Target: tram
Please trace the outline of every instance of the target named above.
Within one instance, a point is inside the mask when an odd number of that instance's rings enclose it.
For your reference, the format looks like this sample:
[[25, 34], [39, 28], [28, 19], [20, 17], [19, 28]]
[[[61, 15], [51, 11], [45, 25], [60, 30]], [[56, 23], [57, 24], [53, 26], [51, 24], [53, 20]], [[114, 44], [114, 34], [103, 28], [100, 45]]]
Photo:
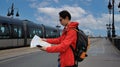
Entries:
[[60, 32], [59, 31], [57, 28], [52, 27], [41, 24], [37, 24], [31, 21], [27, 20], [23, 20], [17, 19], [6, 17], [0, 16], [0, 49], [10, 48], [14, 47], [27, 46], [29, 45], [31, 40], [34, 36], [35, 35], [37, 35], [42, 38], [52, 38], [59, 37]]

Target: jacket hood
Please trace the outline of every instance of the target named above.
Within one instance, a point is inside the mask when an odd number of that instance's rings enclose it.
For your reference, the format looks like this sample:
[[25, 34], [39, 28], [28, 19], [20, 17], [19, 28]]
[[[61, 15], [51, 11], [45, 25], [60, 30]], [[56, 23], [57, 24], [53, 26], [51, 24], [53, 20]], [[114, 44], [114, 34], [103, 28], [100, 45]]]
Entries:
[[70, 22], [67, 27], [70, 28], [74, 28], [78, 27], [79, 23], [77, 22]]

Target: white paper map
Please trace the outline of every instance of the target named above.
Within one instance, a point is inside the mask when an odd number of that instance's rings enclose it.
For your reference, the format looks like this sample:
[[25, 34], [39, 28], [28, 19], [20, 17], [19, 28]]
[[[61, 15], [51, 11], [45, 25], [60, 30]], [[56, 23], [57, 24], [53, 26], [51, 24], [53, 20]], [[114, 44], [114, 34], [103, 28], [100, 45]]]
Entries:
[[37, 45], [44, 46], [51, 46], [51, 44], [46, 42], [42, 40], [41, 39], [39, 36], [35, 35], [31, 41], [30, 48], [33, 48], [37, 46]]

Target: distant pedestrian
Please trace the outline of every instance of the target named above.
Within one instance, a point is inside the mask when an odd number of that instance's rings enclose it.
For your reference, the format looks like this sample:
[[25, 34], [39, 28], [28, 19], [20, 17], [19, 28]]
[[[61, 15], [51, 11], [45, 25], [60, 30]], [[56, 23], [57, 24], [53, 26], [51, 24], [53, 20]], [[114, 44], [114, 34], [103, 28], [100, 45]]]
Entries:
[[57, 38], [48, 39], [44, 40], [46, 39], [43, 40], [52, 44], [56, 44], [54, 46], [48, 47], [41, 47], [40, 49], [47, 52], [52, 53], [60, 53], [59, 58], [59, 63], [60, 63], [59, 67], [74, 67], [75, 62], [74, 59], [74, 55], [71, 48], [70, 49], [70, 45], [73, 46], [74, 50], [76, 46], [77, 34], [77, 32], [72, 28], [77, 28], [78, 26], [78, 22], [71, 22], [71, 17], [70, 13], [66, 10], [64, 10], [60, 12], [59, 15], [59, 20], [62, 26], [63, 24], [64, 28], [61, 36]]

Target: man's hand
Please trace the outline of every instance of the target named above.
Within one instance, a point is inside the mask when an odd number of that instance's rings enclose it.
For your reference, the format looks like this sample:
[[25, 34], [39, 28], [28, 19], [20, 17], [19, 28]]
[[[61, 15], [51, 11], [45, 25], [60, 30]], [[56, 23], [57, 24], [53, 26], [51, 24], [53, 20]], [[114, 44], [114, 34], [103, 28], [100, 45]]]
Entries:
[[37, 45], [38, 48], [39, 46], [39, 48], [43, 46], [39, 45]]
[[47, 47], [43, 46], [39, 49], [45, 51], [46, 51]]
[[40, 50], [46, 51], [46, 48], [48, 47], [37, 45], [38, 48], [40, 48]]
[[46, 41], [46, 39], [44, 38], [42, 38], [42, 41]]

